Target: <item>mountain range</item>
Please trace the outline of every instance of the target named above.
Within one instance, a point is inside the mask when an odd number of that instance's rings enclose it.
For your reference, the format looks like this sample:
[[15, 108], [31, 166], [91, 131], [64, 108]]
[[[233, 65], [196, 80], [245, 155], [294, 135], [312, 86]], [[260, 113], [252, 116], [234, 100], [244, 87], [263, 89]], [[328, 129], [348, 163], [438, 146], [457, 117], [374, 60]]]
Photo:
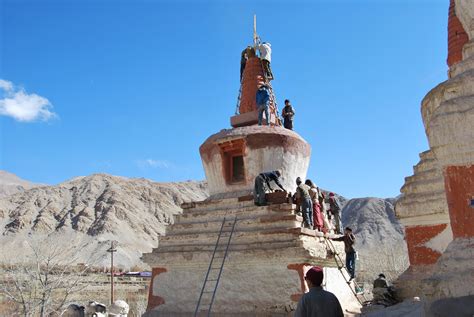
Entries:
[[[65, 248], [81, 245], [79, 260], [85, 263], [90, 262], [91, 255], [95, 255], [94, 266], [105, 266], [109, 264], [109, 255], [106, 251], [110, 246], [111, 241], [117, 241], [116, 263], [125, 268], [136, 266], [147, 268], [140, 258], [142, 253], [151, 251], [158, 243], [158, 237], [165, 234], [166, 226], [173, 223], [175, 215], [181, 212], [180, 205], [184, 202], [205, 200], [208, 196], [206, 182], [193, 181], [173, 183], [159, 183], [145, 179], [127, 178], [102, 174], [96, 174], [84, 177], [78, 177], [54, 186], [38, 185], [23, 180], [8, 172], [0, 171], [0, 193], [4, 193], [0, 200], [0, 240], [3, 254], [20, 253], [30, 241], [39, 243], [48, 237], [61, 244]], [[393, 266], [405, 269], [407, 261], [402, 227], [394, 215], [394, 199], [366, 198], [346, 199], [338, 194], [338, 200], [342, 205], [343, 225], [352, 227], [357, 239], [357, 246], [360, 256], [359, 271], [369, 277], [381, 271], [397, 274]]]
[[14, 174], [8, 172], [0, 169], [0, 198], [4, 197], [20, 192], [24, 191], [31, 188], [41, 186], [40, 184], [35, 184], [20, 178]]

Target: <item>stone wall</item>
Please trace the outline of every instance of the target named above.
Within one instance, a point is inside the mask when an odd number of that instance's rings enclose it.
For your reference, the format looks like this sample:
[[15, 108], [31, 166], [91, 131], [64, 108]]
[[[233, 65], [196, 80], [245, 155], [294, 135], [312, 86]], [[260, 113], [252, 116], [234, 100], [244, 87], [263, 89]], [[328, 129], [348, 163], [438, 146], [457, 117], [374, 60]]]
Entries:
[[[184, 213], [177, 218], [175, 224], [170, 226], [166, 236], [160, 238], [160, 246], [144, 256], [144, 260], [154, 269], [150, 290], [147, 316], [184, 315], [194, 312], [223, 219], [230, 225], [236, 216], [237, 220], [213, 307], [213, 316], [227, 316], [232, 313], [238, 316], [290, 316], [306, 287], [303, 276], [306, 270], [313, 265], [324, 266], [326, 276], [323, 286], [336, 294], [344, 308], [353, 311], [359, 310], [359, 304], [337, 268], [333, 255], [328, 250], [323, 238], [316, 235], [315, 231], [301, 228], [302, 217], [295, 215], [295, 205], [286, 203], [258, 207], [253, 205], [253, 200], [240, 200], [236, 198], [225, 198], [196, 202], [184, 205]], [[343, 242], [334, 242], [338, 252], [343, 253]], [[224, 245], [220, 245], [216, 256], [223, 256]], [[210, 270], [211, 277], [216, 278], [218, 270]], [[218, 260], [213, 267], [220, 267]], [[229, 234], [229, 226], [225, 235]]]

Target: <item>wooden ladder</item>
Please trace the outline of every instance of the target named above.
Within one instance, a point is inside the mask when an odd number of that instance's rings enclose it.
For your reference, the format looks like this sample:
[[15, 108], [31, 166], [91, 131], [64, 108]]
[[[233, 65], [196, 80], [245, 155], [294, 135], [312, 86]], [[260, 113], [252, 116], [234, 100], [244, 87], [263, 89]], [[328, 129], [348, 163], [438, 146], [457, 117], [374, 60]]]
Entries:
[[[194, 314], [194, 317], [197, 317], [201, 311], [206, 311], [207, 307], [207, 316], [210, 316], [215, 297], [222, 274], [223, 269], [228, 253], [230, 244], [237, 220], [235, 215], [233, 219], [228, 223], [228, 218], [224, 217], [220, 229], [218, 236], [207, 272], [205, 278]], [[210, 301], [207, 303], [203, 303], [203, 298], [210, 296]], [[224, 254], [220, 256], [216, 256], [216, 252], [224, 252]], [[224, 245], [226, 249], [219, 248]], [[228, 234], [228, 236], [222, 235], [224, 234]]]
[[[368, 301], [363, 292], [361, 293], [360, 294], [358, 290], [362, 290], [361, 289], [358, 283], [354, 280], [352, 280], [354, 287], [352, 287], [350, 279], [350, 274], [342, 259], [336, 249], [334, 245], [330, 239], [326, 237], [324, 237], [326, 244], [334, 255], [334, 258], [337, 266], [341, 274], [355, 297], [361, 305], [365, 302]], [[361, 300], [359, 296], [363, 297], [363, 301]], [[345, 270], [347, 274], [344, 273]]]

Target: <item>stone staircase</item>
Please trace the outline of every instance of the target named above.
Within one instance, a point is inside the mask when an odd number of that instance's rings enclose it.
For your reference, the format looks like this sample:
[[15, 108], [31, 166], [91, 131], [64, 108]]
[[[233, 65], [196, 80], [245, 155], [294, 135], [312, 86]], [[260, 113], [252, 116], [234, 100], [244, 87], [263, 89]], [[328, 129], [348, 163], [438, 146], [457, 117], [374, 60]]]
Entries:
[[416, 215], [418, 216], [423, 215], [447, 213], [447, 204], [444, 189], [444, 181], [443, 176], [438, 167], [436, 159], [432, 151], [426, 151], [420, 154], [420, 162], [414, 168], [414, 175], [405, 178], [405, 183], [400, 191], [404, 194], [397, 203], [396, 213], [398, 217], [404, 218]]
[[[173, 263], [192, 259], [193, 263], [208, 263], [209, 259], [214, 248], [223, 219], [227, 218], [230, 225], [235, 216], [238, 219], [229, 249], [231, 257], [247, 261], [254, 257], [259, 257], [260, 252], [266, 255], [281, 253], [294, 255], [298, 254], [303, 258], [311, 259], [311, 255], [317, 254], [324, 259], [328, 259], [326, 265], [335, 266], [333, 258], [328, 254], [321, 234], [312, 230], [301, 228], [302, 218], [295, 214], [296, 205], [287, 202], [270, 204], [266, 206], [255, 206], [253, 200], [244, 200], [237, 198], [224, 199], [188, 203], [182, 204], [183, 214], [177, 216], [174, 224], [168, 227], [166, 235], [159, 238], [159, 247], [154, 249], [151, 253], [145, 254], [144, 257], [152, 256], [159, 259], [160, 264]], [[223, 235], [229, 233], [224, 231]]]

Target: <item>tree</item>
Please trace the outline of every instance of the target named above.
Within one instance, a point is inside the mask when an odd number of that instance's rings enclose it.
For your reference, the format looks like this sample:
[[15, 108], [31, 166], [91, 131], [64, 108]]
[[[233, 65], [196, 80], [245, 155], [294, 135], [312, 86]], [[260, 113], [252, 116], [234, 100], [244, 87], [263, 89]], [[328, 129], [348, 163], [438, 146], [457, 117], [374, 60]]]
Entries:
[[90, 266], [86, 264], [78, 265], [80, 253], [85, 246], [68, 246], [59, 239], [49, 237], [39, 242], [31, 241], [26, 242], [29, 253], [23, 258], [14, 258], [4, 262], [2, 269], [3, 280], [0, 287], [0, 294], [9, 301], [17, 305], [20, 309], [19, 315], [45, 317], [62, 310], [71, 294], [78, 292], [88, 286], [85, 277]]

